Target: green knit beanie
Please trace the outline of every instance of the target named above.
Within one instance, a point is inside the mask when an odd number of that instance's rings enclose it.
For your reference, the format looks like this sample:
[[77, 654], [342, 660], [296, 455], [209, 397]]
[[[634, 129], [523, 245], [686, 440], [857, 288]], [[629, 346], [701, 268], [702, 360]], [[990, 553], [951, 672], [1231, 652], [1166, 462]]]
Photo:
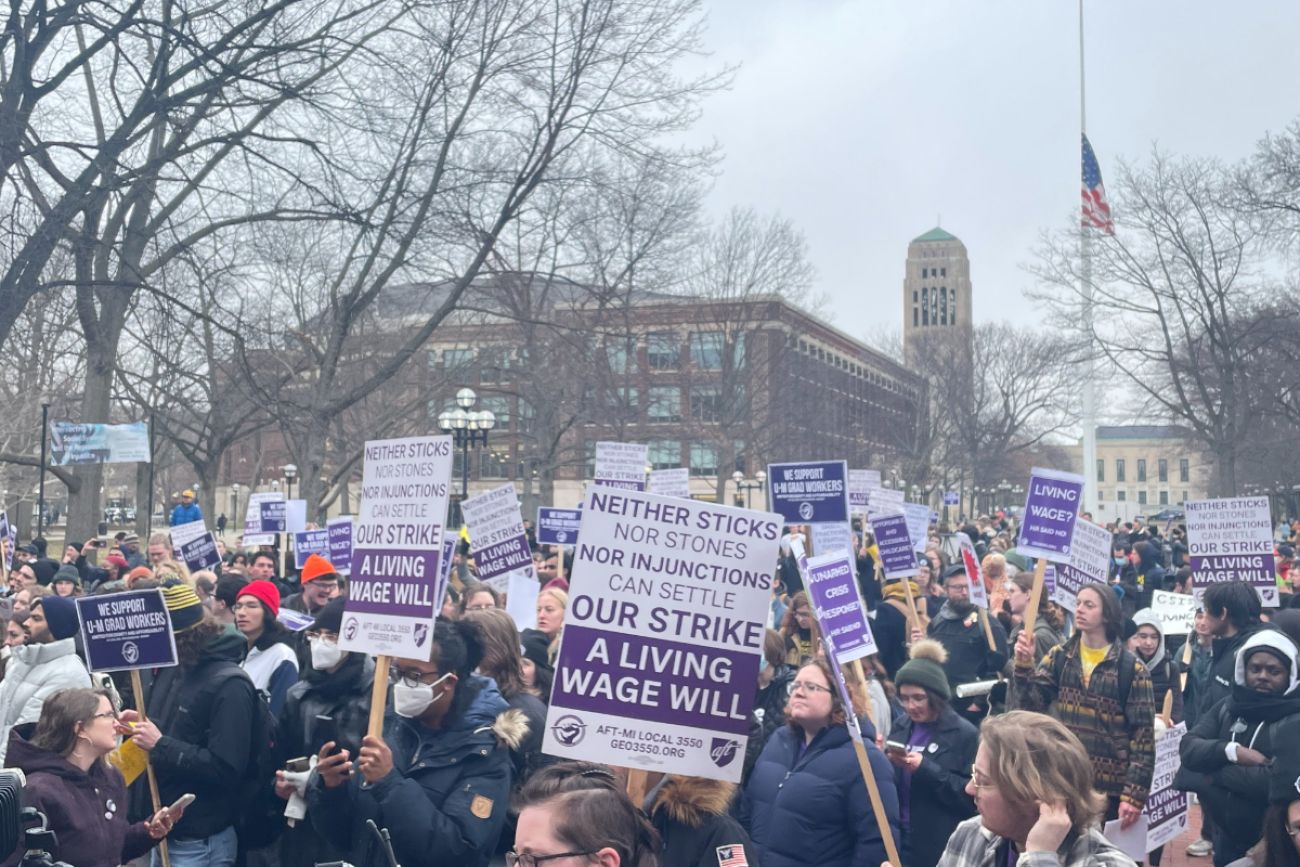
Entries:
[[946, 674], [942, 666], [948, 657], [947, 651], [940, 642], [933, 639], [922, 639], [912, 646], [910, 652], [910, 660], [899, 669], [895, 678], [895, 685], [900, 686], [908, 684], [919, 686], [932, 692], [946, 700], [951, 700], [951, 693]]

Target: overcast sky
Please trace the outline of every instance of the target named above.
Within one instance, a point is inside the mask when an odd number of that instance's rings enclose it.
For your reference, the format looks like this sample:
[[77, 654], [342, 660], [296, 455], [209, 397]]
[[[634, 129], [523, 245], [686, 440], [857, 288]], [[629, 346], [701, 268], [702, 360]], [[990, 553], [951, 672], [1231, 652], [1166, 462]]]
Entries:
[[[856, 335], [901, 328], [901, 289], [907, 243], [937, 223], [964, 240], [971, 257], [975, 320], [1037, 321], [1039, 313], [1022, 297], [1031, 280], [1024, 270], [1041, 230], [1078, 218], [1080, 174], [1077, 5], [1069, 0], [704, 0], [711, 16], [706, 39], [715, 60], [741, 64], [732, 89], [709, 99], [697, 133], [722, 145], [726, 157], [709, 205], [719, 211], [738, 204], [782, 213], [805, 232], [822, 290], [833, 302], [838, 326]], [[1140, 159], [1155, 141], [1169, 151], [1235, 160], [1249, 153], [1265, 131], [1281, 129], [1300, 113], [1300, 4], [1293, 0], [1252, 0], [1248, 3], [1093, 1], [1086, 10], [1088, 132], [1106, 178], [1119, 158]]]

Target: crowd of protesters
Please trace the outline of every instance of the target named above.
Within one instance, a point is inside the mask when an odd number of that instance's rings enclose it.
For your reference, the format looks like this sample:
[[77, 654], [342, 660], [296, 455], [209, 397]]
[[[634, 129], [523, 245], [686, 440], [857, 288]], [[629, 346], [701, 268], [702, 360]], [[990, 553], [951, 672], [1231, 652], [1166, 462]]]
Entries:
[[[1115, 527], [1109, 580], [1080, 588], [1071, 612], [1043, 594], [1032, 630], [1026, 628], [1034, 563], [1015, 551], [1015, 519], [999, 514], [960, 525], [982, 565], [978, 595], [949, 535], [934, 525], [914, 579], [885, 581], [872, 536], [855, 525], [857, 575], [879, 650], [841, 697], [792, 544], [807, 528], [785, 528], [740, 783], [651, 773], [644, 802], [630, 802], [625, 770], [547, 757], [541, 739], [568, 602], [568, 568], [548, 546], [534, 546], [539, 588], [534, 625], [519, 630], [500, 591], [476, 580], [472, 547], [462, 541], [427, 657], [393, 660], [381, 735], [367, 732], [376, 661], [339, 647], [348, 580], [318, 554], [288, 576], [278, 550], [222, 551], [220, 567], [190, 574], [163, 533], [68, 545], [56, 561], [39, 538], [14, 552], [0, 683], [0, 756], [28, 774], [27, 798], [59, 834], [55, 856], [75, 865], [161, 862], [157, 842], [166, 839], [171, 865], [314, 864], [402, 865], [737, 865], [878, 867], [891, 837], [907, 867], [1082, 867], [1132, 864], [1099, 830], [1105, 820], [1131, 827], [1141, 816], [1152, 785], [1156, 739], [1175, 723], [1187, 723], [1176, 786], [1197, 796], [1204, 823], [1188, 854], [1213, 858], [1214, 867], [1300, 866], [1300, 679], [1295, 525], [1280, 526], [1277, 577], [1284, 607], [1264, 610], [1254, 589], [1234, 582], [1206, 587], [1191, 635], [1170, 634], [1152, 606], [1155, 590], [1192, 593], [1184, 534], [1134, 523]], [[80, 642], [75, 597], [160, 587], [175, 637], [179, 666], [143, 672], [139, 696], [127, 677], [91, 675]], [[865, 735], [865, 764], [854, 753], [853, 724]], [[139, 770], [146, 757], [156, 779], [159, 802]], [[873, 776], [880, 802], [874, 807], [861, 774]]]

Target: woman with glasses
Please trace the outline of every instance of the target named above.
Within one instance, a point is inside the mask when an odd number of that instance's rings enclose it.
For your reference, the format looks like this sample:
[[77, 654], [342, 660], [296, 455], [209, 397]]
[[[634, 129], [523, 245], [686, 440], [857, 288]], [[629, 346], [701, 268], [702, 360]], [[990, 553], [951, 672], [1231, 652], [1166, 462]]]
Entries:
[[660, 838], [646, 818], [628, 798], [612, 771], [603, 765], [574, 761], [564, 761], [549, 766], [537, 772], [524, 787], [517, 800], [520, 811], [513, 849], [506, 853], [506, 867], [579, 867], [583, 865], [605, 867], [659, 867]]
[[[978, 744], [978, 732], [971, 723], [956, 713], [949, 705], [951, 692], [943, 666], [947, 659], [947, 651], [937, 640], [925, 639], [912, 645], [909, 661], [900, 668], [895, 679], [897, 697], [907, 716], [886, 746], [886, 756], [896, 769], [903, 833], [901, 857], [911, 867], [936, 867], [947, 839], [959, 823], [976, 814], [973, 800], [966, 790]], [[889, 744], [902, 745], [898, 750]]]
[[506, 819], [512, 774], [511, 749], [519, 748], [519, 726], [510, 724], [507, 704], [492, 680], [473, 673], [483, 659], [483, 642], [476, 623], [436, 620], [428, 657], [391, 660], [392, 706], [384, 721], [382, 737], [364, 736], [359, 754], [327, 742], [317, 753], [318, 762], [307, 787], [308, 820], [355, 867], [385, 867], [389, 862], [365, 824], [368, 819], [389, 832], [396, 860], [406, 867], [457, 865], [487, 867]]
[[[845, 708], [827, 662], [817, 658], [797, 670], [785, 716], [789, 723], [769, 738], [742, 794], [739, 819], [755, 843], [763, 867], [856, 867], [881, 865], [887, 855], [846, 724], [848, 714], [864, 707], [862, 696], [853, 697], [859, 708]], [[871, 743], [866, 748], [894, 838], [899, 837], [899, 804], [891, 765]]]
[[1055, 867], [1134, 867], [1134, 862], [1103, 837], [1097, 823], [1107, 799], [1093, 788], [1092, 765], [1082, 743], [1062, 723], [1046, 715], [1019, 710], [986, 718], [980, 728], [980, 741], [966, 793], [973, 798], [979, 816], [961, 822], [948, 840], [939, 864], [945, 867], [1006, 867], [1010, 865], [1051, 865]]
[[[314, 756], [329, 744], [331, 753], [345, 751], [350, 755], [357, 755], [366, 732], [375, 665], [370, 655], [341, 650], [338, 641], [346, 600], [337, 597], [322, 608], [306, 632], [310, 664], [305, 668], [301, 679], [289, 689], [278, 722], [276, 743], [278, 764], [281, 768], [291, 759]], [[310, 867], [318, 862], [338, 861], [343, 855], [313, 829], [310, 821], [300, 821], [283, 833], [280, 845], [282, 867]], [[277, 771], [276, 792], [287, 801], [294, 793], [305, 795], [306, 779], [285, 771]]]
[[[169, 833], [182, 811], [172, 814], [165, 806], [148, 821], [132, 824], [127, 821], [127, 792], [121, 772], [103, 760], [117, 745], [116, 714], [107, 692], [90, 689], [66, 689], [46, 698], [34, 735], [27, 741], [15, 732], [11, 735], [5, 765], [22, 770], [27, 777], [23, 797], [25, 806], [35, 807], [47, 817], [47, 827], [56, 833], [58, 844], [50, 849], [54, 859], [83, 867], [111, 867], [144, 855]], [[21, 863], [26, 848], [22, 843], [3, 863], [7, 866]]]

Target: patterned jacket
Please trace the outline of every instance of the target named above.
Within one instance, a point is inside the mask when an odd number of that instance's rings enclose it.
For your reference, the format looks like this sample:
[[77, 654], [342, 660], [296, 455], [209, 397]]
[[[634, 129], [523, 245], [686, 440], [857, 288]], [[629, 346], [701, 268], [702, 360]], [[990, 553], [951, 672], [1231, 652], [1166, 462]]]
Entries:
[[[1079, 651], [1079, 634], [1052, 649], [1037, 667], [1017, 660], [1013, 672], [1012, 707], [1052, 714], [1077, 736], [1092, 759], [1095, 789], [1110, 798], [1118, 797], [1140, 810], [1145, 805], [1154, 771], [1154, 705], [1152, 681], [1145, 667], [1131, 653], [1121, 657], [1122, 645], [1116, 640], [1092, 673], [1088, 685], [1084, 685]], [[1118, 665], [1122, 657], [1135, 666], [1126, 704], [1121, 704]]]
[[[1094, 827], [1079, 835], [1070, 833], [1056, 854], [1035, 852], [1020, 854], [1015, 867], [1135, 867], [1135, 862], [1115, 847]], [[978, 815], [959, 824], [949, 840], [946, 848], [938, 863], [938, 867], [1003, 867], [1006, 863], [1007, 841], [982, 827]]]

